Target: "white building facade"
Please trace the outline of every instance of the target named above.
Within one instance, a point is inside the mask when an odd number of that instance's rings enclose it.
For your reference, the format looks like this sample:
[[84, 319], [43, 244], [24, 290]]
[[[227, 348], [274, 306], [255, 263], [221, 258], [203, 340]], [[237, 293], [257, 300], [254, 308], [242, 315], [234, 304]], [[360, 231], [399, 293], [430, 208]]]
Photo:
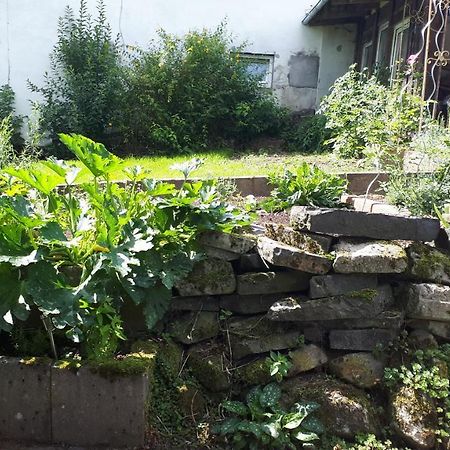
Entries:
[[[114, 34], [120, 34], [124, 44], [145, 48], [156, 35], [158, 28], [179, 36], [191, 30], [206, 28], [214, 29], [224, 20], [237, 42], [246, 42], [245, 54], [255, 62], [255, 69], [267, 70], [266, 85], [272, 88], [282, 104], [299, 113], [314, 110], [335, 79], [347, 71], [355, 56], [355, 27], [351, 25], [342, 25], [323, 27], [310, 27], [302, 24], [302, 20], [313, 5], [308, 0], [105, 0], [108, 18]], [[26, 115], [30, 110], [31, 101], [40, 99], [28, 89], [28, 80], [37, 85], [42, 85], [44, 73], [49, 69], [49, 56], [57, 38], [57, 23], [67, 4], [77, 11], [79, 7], [79, 0], [0, 0], [0, 85], [10, 83], [16, 94], [17, 113]], [[89, 7], [95, 14], [96, 0], [88, 0]]]

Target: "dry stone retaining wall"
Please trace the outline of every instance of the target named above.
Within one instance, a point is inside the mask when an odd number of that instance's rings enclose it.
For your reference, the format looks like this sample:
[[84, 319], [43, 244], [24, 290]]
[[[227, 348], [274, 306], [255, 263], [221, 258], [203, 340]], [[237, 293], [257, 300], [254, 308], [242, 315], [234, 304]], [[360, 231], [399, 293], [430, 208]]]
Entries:
[[[450, 254], [434, 242], [443, 242], [439, 222], [435, 219], [410, 217], [397, 214], [370, 213], [348, 209], [316, 209], [305, 207], [294, 207], [291, 212], [291, 227], [269, 224], [252, 235], [225, 235], [215, 232], [206, 233], [201, 240], [209, 258], [198, 263], [192, 275], [177, 286], [178, 294], [174, 299], [166, 328], [174, 339], [186, 346], [187, 354], [197, 355], [203, 345], [208, 345], [209, 351], [217, 345], [217, 355], [225, 352], [232, 365], [225, 370], [229, 383], [237, 381], [249, 385], [267, 382], [267, 375], [260, 370], [269, 351], [289, 351], [293, 362], [285, 387], [287, 398], [294, 400], [316, 395], [310, 386], [320, 385], [321, 403], [331, 405], [333, 396], [351, 396], [355, 410], [337, 410], [335, 405], [329, 407], [324, 423], [342, 437], [354, 437], [356, 433], [378, 432], [380, 428], [379, 416], [367, 398], [366, 392], [381, 382], [386, 361], [375, 354], [395, 340], [405, 328], [429, 339], [450, 339]], [[420, 434], [415, 427], [412, 438], [403, 427], [398, 433], [415, 448], [433, 448], [434, 440], [427, 437], [425, 444], [414, 440]], [[220, 387], [214, 383], [214, 376], [203, 381], [206, 389], [214, 392], [229, 388], [222, 378]], [[337, 377], [332, 383], [323, 378], [323, 372], [333, 374]], [[395, 411], [395, 402], [385, 410]], [[224, 373], [224, 367], [219, 367], [218, 372]]]

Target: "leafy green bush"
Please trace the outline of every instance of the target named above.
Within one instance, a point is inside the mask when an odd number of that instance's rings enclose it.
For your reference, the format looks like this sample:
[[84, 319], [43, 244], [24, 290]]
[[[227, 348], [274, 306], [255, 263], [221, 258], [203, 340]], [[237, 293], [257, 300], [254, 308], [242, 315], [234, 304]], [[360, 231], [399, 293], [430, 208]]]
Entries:
[[0, 86], [0, 121], [2, 121], [10, 116], [11, 137], [10, 141], [13, 146], [17, 148], [23, 145], [23, 141], [21, 134], [21, 129], [23, 122], [23, 117], [19, 116], [15, 114], [15, 109], [14, 105], [15, 99], [15, 94], [12, 88], [8, 85]]
[[326, 127], [330, 130], [331, 137], [328, 141], [339, 155], [343, 157], [361, 157], [366, 148], [372, 146], [378, 146], [395, 149], [400, 145], [408, 142], [418, 127], [422, 102], [420, 98], [405, 92], [396, 86], [387, 87], [380, 83], [375, 76], [371, 76], [365, 71], [359, 73], [353, 65], [349, 71], [335, 82], [329, 95], [322, 100], [319, 112], [327, 117]]
[[190, 32], [181, 39], [161, 31], [157, 42], [147, 51], [139, 52], [132, 60], [127, 75], [126, 105], [123, 110], [121, 131], [129, 143], [142, 145], [148, 148], [171, 152], [180, 152], [204, 148], [222, 141], [241, 143], [260, 135], [277, 133], [283, 122], [285, 113], [277, 104], [271, 93], [260, 86], [259, 79], [249, 74], [239, 52], [240, 48], [235, 47], [223, 24], [214, 31], [207, 30]]
[[269, 211], [275, 211], [285, 209], [297, 205], [325, 207], [335, 207], [339, 205], [341, 196], [345, 192], [347, 185], [347, 181], [335, 175], [328, 174], [316, 166], [311, 166], [304, 162], [293, 172], [287, 169], [281, 174], [273, 174], [269, 176], [269, 181], [275, 188], [271, 193], [271, 197], [263, 202], [262, 206]]
[[0, 120], [0, 168], [4, 167], [12, 163], [15, 157], [15, 153], [14, 148], [12, 142], [13, 129], [11, 123], [11, 116], [7, 116]]
[[112, 39], [110, 27], [106, 18], [104, 0], [98, 0], [97, 16], [94, 20], [89, 14], [87, 8], [87, 0], [80, 0], [79, 17], [75, 17], [73, 10], [67, 6], [64, 16], [59, 19], [58, 40], [51, 55], [51, 65], [50, 72], [46, 73], [44, 85], [40, 87], [30, 83], [31, 90], [42, 95], [44, 100], [40, 106], [42, 115], [42, 127], [49, 133], [55, 144], [58, 142], [58, 133], [73, 132], [92, 136], [96, 139], [103, 139], [114, 124], [122, 89], [122, 71], [118, 45]]
[[422, 216], [436, 216], [436, 210], [441, 211], [450, 200], [450, 163], [449, 163], [431, 173], [419, 173], [407, 174], [400, 169], [392, 169], [387, 182], [382, 184], [387, 198], [390, 203], [399, 206], [406, 207], [412, 214]]
[[[92, 174], [92, 181], [78, 186], [73, 186], [81, 167], [50, 159], [37, 166], [29, 168], [9, 168], [3, 171], [23, 188], [7, 185], [0, 192], [0, 329], [10, 331], [16, 322], [27, 318], [32, 307], [38, 309], [48, 329], [64, 330], [67, 336], [76, 342], [87, 338], [87, 355], [100, 357], [110, 355], [123, 335], [119, 316], [122, 305], [128, 299], [142, 307], [148, 327], [152, 328], [167, 310], [174, 283], [189, 273], [195, 261], [202, 257], [197, 248], [196, 237], [204, 230], [228, 230], [249, 224], [249, 217], [222, 201], [213, 181], [184, 182], [179, 190], [172, 184], [154, 181], [140, 168], [127, 169], [129, 183], [125, 188], [111, 182], [111, 173], [123, 166], [123, 161], [101, 145], [81, 135], [61, 135], [62, 141]], [[196, 160], [180, 168], [186, 177], [199, 164]], [[67, 184], [65, 190], [58, 190], [57, 185]], [[31, 190], [30, 196], [23, 192], [24, 186]]]
[[330, 131], [326, 126], [327, 118], [323, 115], [318, 114], [316, 115], [302, 118], [298, 125], [293, 127], [284, 133], [285, 145], [289, 151], [299, 151], [307, 153], [321, 153], [331, 148], [325, 143], [331, 138]]
[[214, 432], [228, 439], [234, 449], [259, 449], [263, 448], [274, 449], [296, 449], [298, 444], [310, 443], [319, 439], [319, 434], [323, 432], [323, 428], [316, 418], [310, 415], [319, 408], [318, 404], [312, 402], [295, 404], [292, 410], [288, 412], [284, 411], [279, 405], [281, 394], [281, 389], [278, 384], [272, 383], [263, 387], [257, 386], [251, 389], [247, 395], [245, 403], [237, 401], [227, 401], [222, 403], [223, 409], [234, 415], [214, 427]]

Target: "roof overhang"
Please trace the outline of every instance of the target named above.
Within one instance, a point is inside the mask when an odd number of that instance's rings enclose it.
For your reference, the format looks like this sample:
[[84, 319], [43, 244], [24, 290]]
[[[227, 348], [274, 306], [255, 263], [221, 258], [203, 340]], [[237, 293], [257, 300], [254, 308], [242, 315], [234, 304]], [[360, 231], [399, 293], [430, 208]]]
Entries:
[[379, 6], [379, 0], [319, 0], [316, 4], [306, 15], [302, 21], [304, 25], [316, 26], [325, 25], [332, 25], [357, 22], [369, 14]]

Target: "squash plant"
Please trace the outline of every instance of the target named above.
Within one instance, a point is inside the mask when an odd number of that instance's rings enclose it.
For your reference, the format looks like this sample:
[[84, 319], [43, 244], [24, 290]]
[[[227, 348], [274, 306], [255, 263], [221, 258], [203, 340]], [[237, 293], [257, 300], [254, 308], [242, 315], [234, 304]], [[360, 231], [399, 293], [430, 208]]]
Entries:
[[120, 309], [127, 298], [142, 306], [148, 327], [152, 328], [167, 310], [174, 283], [189, 273], [195, 261], [202, 257], [196, 246], [196, 237], [201, 231], [213, 229], [227, 231], [249, 224], [249, 217], [222, 201], [213, 181], [188, 182], [189, 164], [184, 169], [185, 181], [179, 190], [172, 184], [155, 181], [144, 171], [138, 168], [128, 169], [129, 182], [122, 186], [111, 181], [112, 172], [123, 167], [123, 161], [100, 144], [80, 135], [60, 135], [60, 139], [92, 174], [92, 181], [81, 185], [74, 184], [80, 168], [54, 159], [30, 169], [10, 168], [3, 170], [10, 180], [0, 186], [0, 329], [10, 331], [16, 322], [27, 318], [32, 308], [37, 308], [47, 327], [61, 329], [74, 341], [105, 342], [105, 347], [92, 349], [93, 357], [113, 353], [108, 342], [124, 338], [121, 327]]

